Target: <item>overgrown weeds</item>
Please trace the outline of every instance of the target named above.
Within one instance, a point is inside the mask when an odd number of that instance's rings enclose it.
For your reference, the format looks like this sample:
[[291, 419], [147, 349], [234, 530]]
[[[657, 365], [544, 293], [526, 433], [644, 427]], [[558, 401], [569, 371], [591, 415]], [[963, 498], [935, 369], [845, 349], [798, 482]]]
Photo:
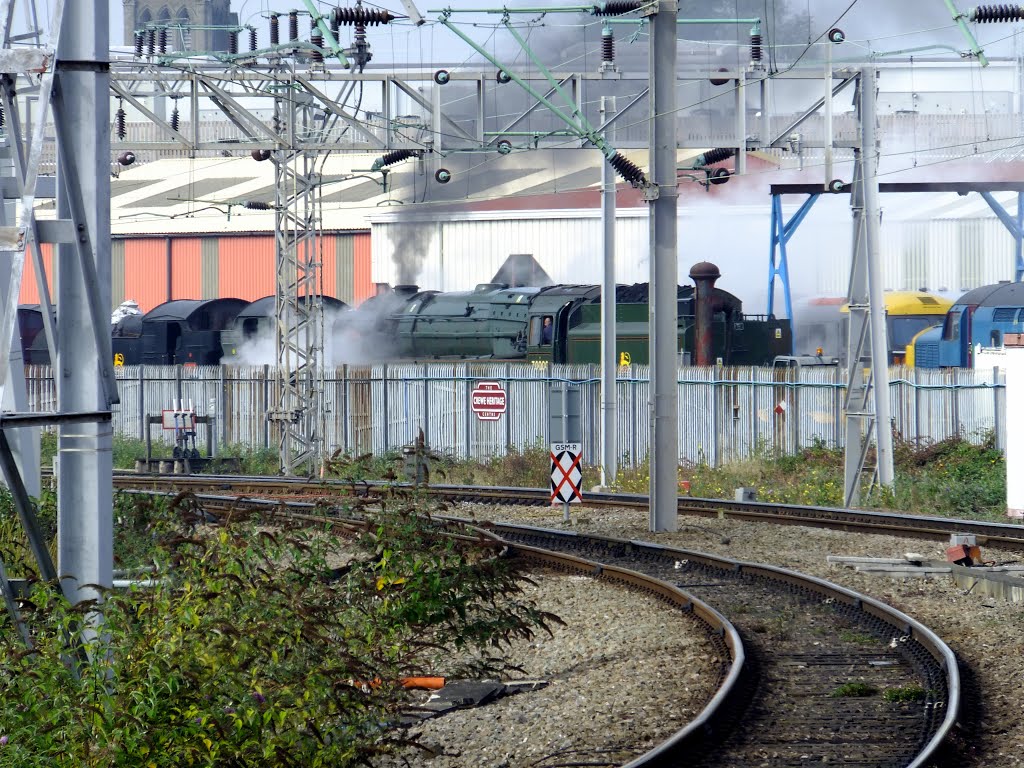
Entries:
[[[991, 435], [986, 435], [979, 445], [958, 436], [925, 445], [913, 445], [897, 438], [894, 444], [895, 485], [891, 492], [862, 481], [861, 496], [863, 506], [943, 516], [997, 520], [1006, 518], [1006, 464]], [[759, 501], [840, 508], [844, 505], [843, 451], [817, 442], [795, 455], [784, 455], [764, 445], [755, 458], [714, 467], [704, 461], [679, 467], [680, 492], [707, 499], [732, 499], [737, 487], [753, 487]], [[547, 486], [548, 456], [540, 451], [493, 459], [470, 477], [485, 485], [484, 478], [501, 477], [499, 484]], [[650, 482], [650, 463], [645, 460], [634, 467], [618, 470], [615, 486], [626, 493], [647, 494]], [[869, 467], [874, 460], [873, 453], [866, 460]]]
[[[157, 500], [142, 505], [153, 545], [147, 556], [156, 565], [147, 586], [105, 595], [102, 627], [95, 627], [96, 604], [69, 607], [51, 586], [36, 582], [22, 608], [34, 647], [25, 650], [8, 619], [0, 629], [0, 766], [180, 766], [184, 765], [277, 766], [346, 766], [359, 764], [399, 743], [393, 726], [406, 699], [399, 680], [406, 675], [498, 674], [504, 669], [500, 649], [516, 638], [528, 638], [559, 620], [520, 598], [526, 578], [506, 560], [458, 540], [440, 536], [430, 520], [393, 498], [385, 508], [365, 512], [366, 530], [354, 541], [343, 540], [327, 528], [298, 528], [281, 518], [240, 515], [213, 526], [194, 498], [183, 495], [170, 505]], [[76, 668], [68, 663], [67, 634], [86, 650], [91, 662]]]

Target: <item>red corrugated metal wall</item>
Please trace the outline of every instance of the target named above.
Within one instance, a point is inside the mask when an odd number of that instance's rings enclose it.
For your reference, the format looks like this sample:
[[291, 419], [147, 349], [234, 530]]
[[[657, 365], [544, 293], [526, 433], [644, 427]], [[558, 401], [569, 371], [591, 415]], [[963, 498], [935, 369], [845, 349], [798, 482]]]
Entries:
[[371, 238], [369, 233], [358, 233], [353, 236], [354, 270], [353, 293], [354, 302], [356, 305], [375, 294], [371, 271]]
[[325, 235], [318, 240], [318, 254], [321, 265], [320, 281], [321, 291], [324, 295], [335, 296], [337, 281], [337, 262], [335, 237], [331, 235]]
[[167, 300], [167, 273], [166, 240], [159, 238], [141, 238], [125, 240], [125, 278], [124, 295], [126, 299], [135, 300], [142, 311], [146, 312]]
[[275, 293], [275, 252], [273, 236], [245, 236], [243, 237], [221, 237], [219, 243], [219, 262], [218, 277], [220, 297], [235, 297], [251, 301]]
[[[171, 299], [193, 299], [203, 296], [204, 250], [210, 270], [216, 265], [216, 294], [221, 297], [235, 297], [251, 301], [275, 293], [275, 244], [273, 235], [193, 237], [175, 236], [171, 238]], [[124, 297], [137, 301], [144, 313], [168, 299], [167, 239], [162, 237], [125, 239]], [[350, 235], [325, 235], [317, 242], [321, 260], [321, 284], [326, 295], [335, 296], [337, 281], [337, 237], [351, 237], [353, 241], [353, 290], [356, 304], [373, 295], [374, 287], [371, 278], [371, 253], [369, 232]], [[38, 303], [38, 298], [29, 264], [21, 294], [21, 303]], [[44, 245], [44, 255], [52, 282], [50, 246]], [[203, 240], [216, 238], [216, 250], [211, 254], [208, 242], [204, 248]]]
[[197, 238], [186, 238], [176, 237], [171, 239], [172, 247], [172, 254], [171, 299], [194, 299], [202, 296], [202, 281], [201, 240]]
[[[32, 257], [30, 252], [26, 252], [22, 283], [19, 296], [19, 304], [35, 304], [40, 303], [39, 293], [37, 285]], [[55, 301], [53, 275], [53, 244], [43, 243], [41, 248], [44, 266], [47, 275], [47, 279], [51, 300]]]

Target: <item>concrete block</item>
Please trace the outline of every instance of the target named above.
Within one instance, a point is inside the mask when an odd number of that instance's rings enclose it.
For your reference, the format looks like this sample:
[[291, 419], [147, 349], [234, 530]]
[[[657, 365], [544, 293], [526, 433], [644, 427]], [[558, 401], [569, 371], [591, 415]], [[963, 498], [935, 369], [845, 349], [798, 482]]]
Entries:
[[743, 487], [735, 489], [735, 500], [739, 502], [752, 502], [757, 500], [756, 489], [749, 487]]
[[981, 563], [981, 555], [979, 546], [972, 546], [964, 544], [948, 547], [946, 551], [946, 557], [948, 562], [963, 566], [977, 565]]
[[970, 534], [951, 534], [950, 539], [950, 545], [955, 546], [959, 545], [976, 546], [977, 544], [976, 535]]

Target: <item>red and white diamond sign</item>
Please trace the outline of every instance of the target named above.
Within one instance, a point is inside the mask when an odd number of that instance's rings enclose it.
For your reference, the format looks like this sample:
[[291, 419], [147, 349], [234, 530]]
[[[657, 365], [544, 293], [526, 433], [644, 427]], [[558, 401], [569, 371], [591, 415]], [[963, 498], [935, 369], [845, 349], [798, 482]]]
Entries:
[[582, 482], [582, 473], [580, 467], [580, 463], [582, 455], [582, 443], [553, 443], [550, 450], [551, 462], [551, 504], [557, 504], [582, 503], [582, 497], [580, 489]]
[[479, 381], [471, 392], [471, 409], [481, 421], [497, 421], [507, 410], [507, 399], [506, 394], [500, 383], [495, 381]]

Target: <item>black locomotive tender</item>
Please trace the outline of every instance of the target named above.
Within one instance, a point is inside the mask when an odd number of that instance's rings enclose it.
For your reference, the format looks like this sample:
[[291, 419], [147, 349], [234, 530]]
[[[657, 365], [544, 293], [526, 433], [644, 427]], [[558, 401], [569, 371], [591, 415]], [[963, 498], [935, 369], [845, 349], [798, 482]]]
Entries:
[[[543, 287], [513, 287], [488, 282], [466, 292], [420, 291], [417, 286], [399, 285], [351, 309], [336, 299], [324, 296], [325, 344], [329, 364], [447, 360], [533, 361], [539, 363], [600, 363], [600, 286], [590, 285], [551, 285]], [[112, 327], [112, 344], [116, 365], [205, 365], [254, 363], [244, 350], [262, 338], [264, 351], [273, 349], [274, 296], [250, 302], [234, 298], [169, 301], [142, 315], [125, 316]], [[743, 314], [741, 299], [725, 290], [711, 288], [711, 359], [705, 362], [729, 365], [766, 365], [778, 355], [792, 354], [790, 320]], [[616, 286], [617, 363], [648, 364], [648, 284]], [[678, 288], [678, 346], [681, 361], [696, 363], [696, 292], [693, 285]], [[49, 363], [38, 305], [18, 307], [25, 363], [41, 365]]]

